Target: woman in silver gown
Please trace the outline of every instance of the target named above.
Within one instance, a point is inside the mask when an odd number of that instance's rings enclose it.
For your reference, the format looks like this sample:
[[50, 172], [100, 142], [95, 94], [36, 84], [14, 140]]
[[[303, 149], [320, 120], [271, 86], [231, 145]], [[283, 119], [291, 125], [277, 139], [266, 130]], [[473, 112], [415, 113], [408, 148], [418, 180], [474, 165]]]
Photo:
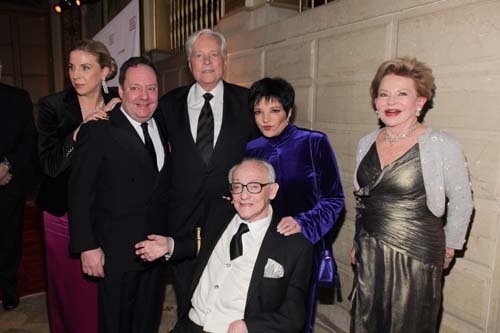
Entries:
[[372, 82], [370, 90], [373, 106], [380, 121], [384, 127], [362, 138], [358, 145], [354, 183], [356, 199], [356, 232], [350, 261], [356, 266], [352, 314], [352, 332], [435, 332], [441, 303], [441, 281], [443, 270], [447, 269], [456, 251], [462, 249], [473, 206], [468, 170], [461, 146], [454, 138], [444, 132], [425, 127], [421, 122], [423, 114], [430, 106], [434, 91], [434, 79], [430, 68], [415, 59], [399, 58], [384, 62], [379, 68]]

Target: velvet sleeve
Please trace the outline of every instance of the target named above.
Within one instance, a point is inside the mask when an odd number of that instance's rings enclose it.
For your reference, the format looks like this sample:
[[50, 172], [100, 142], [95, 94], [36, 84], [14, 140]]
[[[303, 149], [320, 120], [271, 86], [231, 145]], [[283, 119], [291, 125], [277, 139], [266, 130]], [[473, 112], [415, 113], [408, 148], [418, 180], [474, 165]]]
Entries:
[[303, 235], [313, 244], [319, 241], [331, 229], [341, 213], [344, 205], [344, 195], [337, 163], [333, 150], [326, 135], [316, 132], [311, 135], [310, 146], [310, 150], [316, 176], [316, 184], [318, 200], [314, 207], [307, 211], [300, 213], [293, 218], [301, 225]]

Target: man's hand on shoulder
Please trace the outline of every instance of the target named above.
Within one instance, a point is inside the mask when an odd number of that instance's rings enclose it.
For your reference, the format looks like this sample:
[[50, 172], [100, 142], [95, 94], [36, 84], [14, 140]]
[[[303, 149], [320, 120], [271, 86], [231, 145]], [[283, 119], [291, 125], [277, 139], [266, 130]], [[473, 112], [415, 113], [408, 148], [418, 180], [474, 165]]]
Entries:
[[244, 320], [236, 320], [231, 323], [228, 328], [228, 332], [226, 333], [248, 333], [248, 330]]
[[151, 234], [153, 235], [148, 235], [148, 239], [135, 244], [136, 251], [136, 255], [140, 256], [142, 260], [149, 261], [153, 261], [167, 254], [171, 254], [173, 250], [173, 242], [171, 238], [159, 235]]
[[100, 247], [98, 248], [82, 252], [81, 254], [82, 272], [90, 276], [99, 277], [104, 277], [104, 268], [103, 270], [105, 258], [104, 253]]

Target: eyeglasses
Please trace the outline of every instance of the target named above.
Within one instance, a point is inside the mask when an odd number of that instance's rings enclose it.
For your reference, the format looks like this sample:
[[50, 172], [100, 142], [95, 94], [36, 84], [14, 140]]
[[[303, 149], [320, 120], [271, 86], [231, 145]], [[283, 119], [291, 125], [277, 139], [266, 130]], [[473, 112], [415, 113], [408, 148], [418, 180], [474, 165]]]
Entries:
[[251, 182], [247, 184], [235, 183], [233, 183], [229, 185], [229, 189], [232, 194], [238, 194], [242, 193], [244, 188], [246, 188], [248, 192], [252, 194], [256, 194], [260, 193], [265, 186], [272, 184], [273, 183], [265, 183]]

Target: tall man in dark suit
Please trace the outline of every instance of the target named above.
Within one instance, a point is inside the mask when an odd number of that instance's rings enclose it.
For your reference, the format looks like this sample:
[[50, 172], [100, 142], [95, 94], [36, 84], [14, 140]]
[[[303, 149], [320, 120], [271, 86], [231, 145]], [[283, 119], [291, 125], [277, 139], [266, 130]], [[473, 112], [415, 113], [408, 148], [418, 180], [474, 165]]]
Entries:
[[[298, 234], [287, 237], [277, 232], [278, 217], [273, 214], [270, 202], [276, 195], [278, 189], [273, 168], [270, 164], [262, 160], [248, 159], [232, 168], [229, 173], [229, 178], [232, 195], [232, 205], [228, 200], [217, 199], [212, 202], [204, 234], [204, 240], [198, 257], [189, 297], [190, 303], [188, 309], [182, 313], [179, 321], [174, 330], [175, 333], [214, 332], [245, 333], [250, 332], [299, 332], [305, 324], [306, 304], [312, 261], [312, 245], [304, 238]], [[160, 242], [147, 241], [137, 244], [142, 248], [137, 252], [145, 258], [153, 259], [169, 249], [160, 246]], [[185, 244], [179, 242], [175, 244], [174, 255], [179, 248]], [[191, 238], [191, 243], [195, 244], [195, 239]]]
[[[253, 117], [248, 110], [248, 89], [222, 81], [227, 53], [226, 39], [221, 34], [205, 28], [191, 35], [186, 42], [186, 51], [190, 69], [196, 81], [193, 85], [177, 88], [161, 98], [159, 108], [168, 133], [168, 140], [171, 148], [172, 174], [171, 195], [168, 208], [168, 232], [174, 237], [174, 242], [190, 235], [196, 227], [202, 225], [206, 216], [207, 202], [227, 194], [226, 175], [231, 166], [240, 161], [244, 156], [247, 142], [257, 136], [258, 131], [254, 123]], [[190, 283], [194, 267], [193, 260], [185, 260], [174, 264], [175, 288], [177, 296], [178, 314], [187, 306]]]
[[162, 128], [153, 116], [158, 103], [158, 84], [156, 70], [148, 58], [136, 57], [128, 60], [121, 66], [119, 78], [119, 94], [123, 102], [108, 113], [110, 119], [90, 122], [84, 125], [79, 132], [69, 183], [70, 248], [72, 252], [81, 253], [82, 268], [84, 273], [98, 278], [99, 332], [156, 332], [161, 315], [161, 295], [156, 288], [157, 267], [146, 264], [134, 254], [134, 244], [151, 233], [164, 234], [165, 221], [160, 211], [156, 211], [157, 205], [162, 206], [162, 186], [159, 186], [167, 165]]
[[[2, 293], [2, 305], [7, 311], [15, 308], [19, 302], [17, 290], [17, 273], [21, 259], [22, 231], [26, 196], [32, 188], [33, 182], [36, 146], [36, 133], [34, 125], [32, 110], [32, 104], [29, 94], [24, 90], [6, 85], [0, 83], [0, 228], [0, 289]], [[0, 77], [1, 75], [1, 63], [0, 65]]]

